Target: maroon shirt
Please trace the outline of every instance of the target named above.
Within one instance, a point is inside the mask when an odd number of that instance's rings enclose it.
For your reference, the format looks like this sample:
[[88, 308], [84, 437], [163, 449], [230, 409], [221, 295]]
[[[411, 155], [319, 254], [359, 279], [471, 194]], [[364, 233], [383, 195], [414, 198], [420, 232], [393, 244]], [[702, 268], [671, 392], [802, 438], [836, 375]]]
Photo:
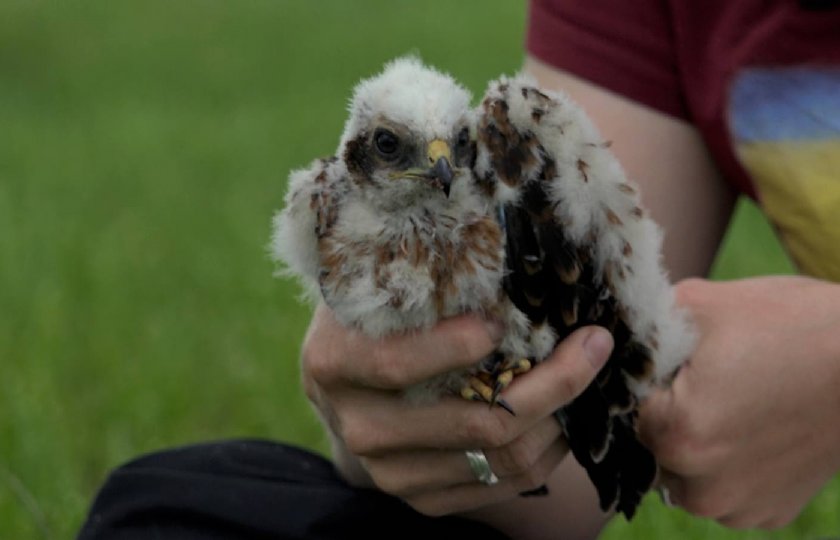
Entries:
[[756, 193], [749, 176], [736, 158], [729, 114], [733, 79], [746, 67], [777, 66], [820, 66], [840, 64], [840, 2], [827, 0], [704, 0], [531, 0], [527, 47], [530, 54], [541, 60], [650, 107], [690, 122], [699, 129], [722, 172], [739, 190], [755, 198]]

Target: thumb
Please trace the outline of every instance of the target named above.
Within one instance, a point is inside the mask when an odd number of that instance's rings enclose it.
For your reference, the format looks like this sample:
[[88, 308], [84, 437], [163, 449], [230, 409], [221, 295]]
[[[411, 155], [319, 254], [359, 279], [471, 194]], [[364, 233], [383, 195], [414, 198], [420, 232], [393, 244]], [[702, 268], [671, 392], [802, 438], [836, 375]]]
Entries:
[[514, 407], [518, 414], [523, 413], [530, 416], [541, 417], [546, 416], [570, 402], [586, 388], [607, 361], [613, 348], [613, 340], [611, 335], [606, 329], [596, 326], [590, 326], [579, 329], [564, 339], [550, 356], [536, 366], [532, 371], [518, 378], [505, 394], [505, 399]]
[[675, 408], [673, 407], [674, 397], [672, 386], [667, 388], [654, 388], [651, 392], [641, 403], [639, 409], [639, 420], [638, 427], [640, 440], [650, 448], [654, 446], [657, 439], [667, 432], [671, 424]]

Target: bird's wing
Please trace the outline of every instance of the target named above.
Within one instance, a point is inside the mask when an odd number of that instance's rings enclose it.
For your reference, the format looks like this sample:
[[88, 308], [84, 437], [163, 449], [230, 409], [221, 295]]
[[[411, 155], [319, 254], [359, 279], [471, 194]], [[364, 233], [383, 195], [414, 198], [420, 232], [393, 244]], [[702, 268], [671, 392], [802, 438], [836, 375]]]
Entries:
[[271, 249], [273, 257], [285, 265], [283, 273], [298, 277], [304, 286], [306, 296], [313, 300], [319, 298], [319, 276], [321, 272], [321, 264], [319, 252], [319, 241], [329, 234], [337, 219], [341, 180], [347, 173], [341, 161], [334, 158], [314, 160], [308, 168], [297, 170], [291, 173], [283, 211], [275, 215], [273, 219]]
[[557, 413], [575, 458], [586, 468], [599, 493], [602, 509], [615, 508], [629, 518], [654, 479], [657, 467], [650, 452], [638, 442], [636, 434], [636, 405], [652, 385], [665, 381], [687, 356], [692, 343], [689, 325], [674, 305], [672, 288], [660, 264], [661, 232], [640, 206], [637, 188], [628, 180], [589, 119], [578, 106], [563, 94], [540, 90], [528, 77], [503, 78], [492, 83], [476, 114], [477, 153], [474, 168], [475, 181], [495, 197], [506, 236], [506, 265], [505, 290], [516, 307], [528, 316], [534, 328], [549, 323], [560, 339], [583, 325], [598, 324], [611, 330], [616, 347], [604, 369], [577, 399]]

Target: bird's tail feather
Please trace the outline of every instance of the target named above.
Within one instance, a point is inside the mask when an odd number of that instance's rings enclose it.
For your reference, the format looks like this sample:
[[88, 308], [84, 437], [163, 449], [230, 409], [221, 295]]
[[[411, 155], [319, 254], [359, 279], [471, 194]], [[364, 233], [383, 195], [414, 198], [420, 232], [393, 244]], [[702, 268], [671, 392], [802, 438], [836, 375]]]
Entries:
[[645, 493], [650, 489], [656, 476], [657, 465], [652, 454], [638, 439], [635, 426], [635, 412], [609, 415], [604, 406], [603, 412], [597, 406], [593, 417], [593, 403], [597, 397], [588, 394], [598, 392], [591, 386], [573, 402], [556, 412], [555, 416], [562, 426], [570, 448], [575, 458], [587, 472], [597, 491], [601, 509], [606, 512], [612, 510], [622, 513], [628, 520], [632, 518]]

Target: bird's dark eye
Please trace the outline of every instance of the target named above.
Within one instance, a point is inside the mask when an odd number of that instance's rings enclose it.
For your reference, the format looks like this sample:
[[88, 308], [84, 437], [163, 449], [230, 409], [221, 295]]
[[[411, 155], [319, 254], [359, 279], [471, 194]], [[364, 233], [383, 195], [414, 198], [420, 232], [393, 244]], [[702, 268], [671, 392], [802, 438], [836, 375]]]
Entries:
[[378, 129], [374, 135], [374, 143], [378, 152], [385, 158], [391, 158], [395, 157], [399, 148], [399, 139], [393, 132], [383, 129]]
[[465, 127], [459, 132], [458, 137], [456, 142], [459, 147], [464, 148], [468, 145], [470, 141], [469, 136], [469, 130]]
[[475, 144], [471, 139], [469, 129], [468, 127], [464, 127], [459, 132], [455, 141], [454, 152], [455, 164], [463, 167], [467, 166], [471, 167], [474, 165], [475, 157]]

